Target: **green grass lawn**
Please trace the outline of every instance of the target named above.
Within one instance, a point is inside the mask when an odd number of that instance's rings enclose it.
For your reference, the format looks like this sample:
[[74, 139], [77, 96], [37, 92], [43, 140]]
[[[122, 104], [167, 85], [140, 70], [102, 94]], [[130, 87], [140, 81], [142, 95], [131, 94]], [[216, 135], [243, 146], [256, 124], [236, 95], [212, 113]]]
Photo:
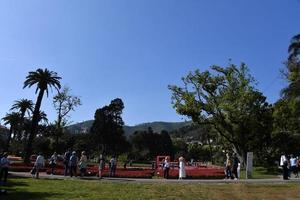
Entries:
[[[281, 175], [279, 171], [279, 170], [267, 171], [267, 169], [263, 167], [254, 167], [253, 170], [252, 179], [268, 179], [277, 178]], [[245, 170], [242, 170], [241, 173], [241, 179], [245, 179], [246, 175], [246, 174]]]
[[173, 199], [177, 200], [184, 199], [203, 199], [207, 200], [212, 199], [219, 200], [228, 199], [233, 200], [237, 199], [248, 200], [259, 200], [296, 199], [300, 199], [300, 184], [293, 183], [269, 184], [214, 184], [168, 183], [141, 183], [119, 182], [96, 181], [76, 180], [39, 180], [28, 178], [15, 178], [9, 180], [9, 185], [4, 188], [10, 192], [6, 195], [0, 196], [1, 199], [15, 200], [13, 199], [28, 200], [69, 199], [122, 199], [126, 200], [149, 199]]

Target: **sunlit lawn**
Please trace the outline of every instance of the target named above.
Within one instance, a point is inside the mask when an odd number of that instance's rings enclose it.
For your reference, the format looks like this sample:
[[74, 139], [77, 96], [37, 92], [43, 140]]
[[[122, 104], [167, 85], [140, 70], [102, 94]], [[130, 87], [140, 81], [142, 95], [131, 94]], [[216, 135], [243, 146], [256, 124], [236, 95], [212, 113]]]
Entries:
[[[277, 178], [281, 176], [281, 174], [279, 170], [275, 170], [271, 172], [268, 172], [266, 168], [260, 167], [254, 167], [253, 173], [252, 176], [253, 179], [268, 179]], [[242, 170], [241, 173], [241, 179], [245, 179], [246, 175], [246, 174], [245, 170]]]
[[269, 184], [271, 185], [263, 184], [205, 184], [187, 183], [183, 184], [175, 183], [141, 183], [119, 182], [73, 180], [38, 180], [27, 178], [20, 178], [16, 179], [10, 179], [10, 184], [5, 188], [10, 192], [6, 195], [0, 196], [0, 199], [7, 199], [11, 200], [16, 199], [33, 200], [56, 199], [131, 199], [135, 200], [140, 199], [213, 199], [219, 200], [232, 199], [252, 200], [255, 199], [259, 200], [264, 199], [264, 200], [289, 199], [300, 199], [300, 184], [293, 183]]

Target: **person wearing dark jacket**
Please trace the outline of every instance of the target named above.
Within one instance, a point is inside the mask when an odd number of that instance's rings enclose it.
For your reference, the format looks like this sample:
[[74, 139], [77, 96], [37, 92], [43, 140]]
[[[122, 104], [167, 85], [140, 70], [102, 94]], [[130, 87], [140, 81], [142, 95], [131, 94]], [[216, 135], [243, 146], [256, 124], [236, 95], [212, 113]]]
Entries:
[[10, 163], [9, 159], [7, 158], [8, 154], [6, 153], [4, 153], [3, 156], [0, 161], [0, 167], [1, 165], [0, 174], [0, 183], [2, 180], [3, 177], [3, 182], [5, 183], [7, 182], [8, 170]]
[[64, 176], [67, 176], [69, 172], [69, 162], [71, 154], [71, 153], [69, 149], [65, 152], [64, 157], [64, 162], [63, 160], [64, 166]]
[[76, 178], [77, 176], [77, 165], [78, 159], [76, 155], [76, 153], [77, 152], [73, 151], [69, 161], [70, 173], [70, 177], [73, 177], [74, 174]]
[[236, 153], [233, 153], [233, 160], [232, 173], [234, 177], [234, 179], [238, 179], [239, 178], [238, 175], [237, 171], [239, 162], [239, 160]]
[[289, 175], [288, 162], [286, 159], [283, 164], [283, 179], [285, 180], [289, 180]]

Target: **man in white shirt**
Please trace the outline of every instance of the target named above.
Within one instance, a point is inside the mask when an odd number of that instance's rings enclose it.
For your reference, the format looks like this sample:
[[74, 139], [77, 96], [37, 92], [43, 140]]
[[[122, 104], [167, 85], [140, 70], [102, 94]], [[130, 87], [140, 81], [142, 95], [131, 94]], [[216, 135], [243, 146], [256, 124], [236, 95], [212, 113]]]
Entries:
[[292, 154], [290, 159], [291, 173], [292, 171], [296, 178], [297, 177], [298, 177], [297, 162], [297, 158], [294, 158], [296, 157]]
[[280, 160], [280, 166], [283, 167], [284, 166], [284, 162], [288, 160], [287, 159], [285, 155], [283, 154], [282, 153]]

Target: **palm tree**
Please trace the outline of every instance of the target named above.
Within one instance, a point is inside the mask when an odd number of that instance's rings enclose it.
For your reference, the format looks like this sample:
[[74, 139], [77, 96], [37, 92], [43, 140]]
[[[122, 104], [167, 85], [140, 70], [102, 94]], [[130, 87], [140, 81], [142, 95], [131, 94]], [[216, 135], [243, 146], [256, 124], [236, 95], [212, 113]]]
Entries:
[[32, 152], [32, 143], [36, 135], [38, 130], [38, 127], [40, 108], [45, 91], [48, 97], [48, 87], [52, 88], [53, 87], [58, 90], [61, 88], [60, 81], [61, 77], [58, 76], [56, 72], [50, 71], [47, 68], [43, 70], [39, 68], [35, 71], [31, 71], [26, 78], [23, 89], [24, 88], [29, 87], [29, 88], [33, 86], [33, 85], [37, 85], [35, 94], [36, 93], [38, 93], [38, 96], [35, 105], [32, 118], [31, 130], [29, 136], [27, 144], [25, 151], [25, 159], [24, 157], [25, 162], [29, 162], [30, 156]]
[[[26, 148], [26, 142], [28, 138], [28, 134], [30, 131], [31, 126], [30, 126], [32, 123], [32, 119], [28, 118], [25, 118], [23, 124], [24, 133], [24, 137], [23, 142], [24, 148]], [[40, 111], [38, 117], [38, 123], [42, 121], [45, 123], [48, 123], [48, 119], [46, 113], [44, 111]]]
[[44, 121], [42, 122], [47, 123], [48, 123], [48, 120], [47, 115], [44, 111], [40, 111], [38, 117], [38, 122]]
[[30, 114], [30, 110], [32, 113], [33, 109], [33, 105], [34, 105], [32, 101], [33, 100], [23, 99], [19, 99], [21, 100], [16, 100], [12, 106], [10, 110], [19, 110], [20, 114], [21, 114], [21, 118], [24, 118], [25, 117], [25, 113], [27, 112], [29, 116]]
[[300, 55], [300, 34], [298, 34], [293, 37], [290, 44], [288, 49], [289, 55], [288, 60], [286, 64], [287, 68], [287, 72], [285, 74], [289, 83], [289, 85], [281, 91], [282, 94], [285, 98], [290, 99], [299, 99], [300, 97], [300, 61], [298, 56]]
[[15, 101], [10, 110], [18, 110], [20, 114], [20, 129], [18, 133], [18, 138], [20, 139], [22, 135], [23, 126], [24, 122], [24, 118], [26, 113], [26, 111], [29, 116], [31, 115], [29, 114], [33, 112], [33, 104], [32, 100], [25, 99], [22, 99]]
[[2, 118], [3, 122], [4, 120], [4, 125], [10, 125], [9, 133], [7, 138], [7, 142], [5, 147], [5, 151], [8, 151], [11, 138], [13, 133], [15, 134], [20, 122], [20, 114], [15, 112], [11, 112], [13, 113], [7, 113], [5, 117]]

